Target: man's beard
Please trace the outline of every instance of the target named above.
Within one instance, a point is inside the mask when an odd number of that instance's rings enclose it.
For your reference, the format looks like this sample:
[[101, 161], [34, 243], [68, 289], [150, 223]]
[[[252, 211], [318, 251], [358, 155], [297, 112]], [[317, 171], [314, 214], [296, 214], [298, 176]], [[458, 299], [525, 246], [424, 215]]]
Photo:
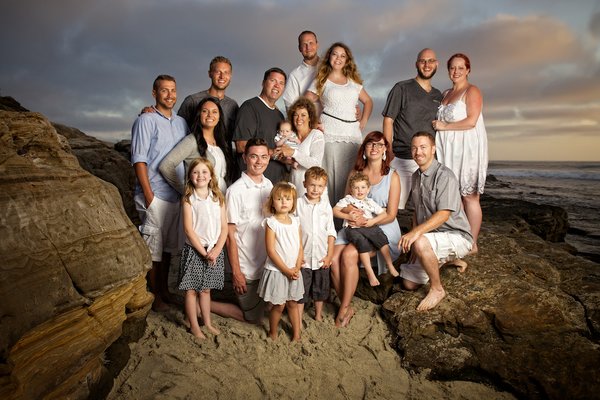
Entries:
[[434, 76], [437, 71], [437, 67], [436, 66], [431, 72], [429, 76], [424, 76], [420, 69], [417, 69], [418, 73], [418, 76], [422, 79], [430, 79]]

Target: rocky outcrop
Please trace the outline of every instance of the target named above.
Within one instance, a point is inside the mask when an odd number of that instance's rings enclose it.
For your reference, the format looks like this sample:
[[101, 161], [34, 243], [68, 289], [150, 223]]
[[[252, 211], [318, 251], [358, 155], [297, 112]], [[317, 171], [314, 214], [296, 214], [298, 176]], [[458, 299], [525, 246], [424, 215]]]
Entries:
[[[136, 178], [132, 167], [129, 161], [130, 141], [121, 141], [114, 146], [87, 135], [78, 129], [54, 122], [52, 124], [58, 133], [67, 139], [71, 153], [75, 155], [81, 167], [92, 174], [112, 184], [119, 190], [125, 211], [134, 224], [139, 225], [140, 220], [133, 199], [133, 190]], [[21, 104], [11, 97], [0, 97], [0, 110], [8, 111], [29, 112]]]
[[145, 274], [151, 264], [147, 248], [135, 227], [124, 212], [120, 195], [113, 185], [97, 178], [81, 168], [65, 137], [58, 134], [50, 122], [38, 113], [0, 111], [0, 252], [2, 270], [0, 284], [0, 398], [86, 398], [105, 373], [103, 354], [120, 335], [125, 324], [143, 323], [153, 297], [146, 291]]
[[383, 312], [396, 338], [394, 345], [403, 357], [406, 366], [416, 369], [429, 369], [431, 378], [488, 381], [526, 398], [583, 399], [600, 398], [600, 388], [597, 373], [600, 362], [600, 283], [598, 265], [564, 251], [561, 245], [549, 243], [541, 238], [560, 239], [566, 230], [566, 214], [556, 207], [540, 206], [531, 203], [496, 200], [488, 197], [484, 201], [484, 225], [479, 245], [479, 254], [466, 258], [470, 266], [463, 275], [451, 268], [442, 269], [442, 280], [448, 295], [433, 311], [416, 313], [416, 307], [425, 294], [426, 287], [414, 293], [402, 290], [389, 282], [381, 290], [389, 292], [376, 294], [363, 287], [360, 292], [379, 300], [384, 296]]
[[133, 199], [133, 190], [136, 179], [133, 168], [130, 163], [128, 158], [108, 144], [92, 137], [88, 136], [76, 128], [69, 127], [58, 123], [52, 123], [59, 134], [67, 138], [71, 151], [77, 158], [82, 168], [94, 175], [112, 184], [119, 190], [125, 211], [134, 224], [139, 225], [140, 221]]

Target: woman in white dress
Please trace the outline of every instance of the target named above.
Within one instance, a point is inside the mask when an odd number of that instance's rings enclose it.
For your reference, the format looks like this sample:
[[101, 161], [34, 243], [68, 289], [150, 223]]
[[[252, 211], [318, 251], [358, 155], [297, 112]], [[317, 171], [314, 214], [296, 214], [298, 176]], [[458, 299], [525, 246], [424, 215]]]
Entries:
[[[274, 156], [280, 159], [286, 158], [285, 163], [292, 166], [290, 177], [290, 182], [295, 185], [298, 197], [301, 197], [306, 191], [303, 185], [305, 171], [314, 166], [322, 166], [324, 150], [324, 139], [323, 134], [320, 130], [316, 129], [318, 122], [317, 112], [313, 103], [305, 97], [301, 97], [293, 103], [288, 110], [288, 119], [291, 123], [294, 131], [301, 143], [294, 149], [287, 145], [284, 145], [275, 149]], [[297, 168], [292, 167], [297, 162]]]
[[[314, 102], [320, 101], [321, 107], [320, 119], [323, 129], [325, 141], [325, 147], [322, 166], [328, 172], [328, 191], [330, 202], [334, 204], [345, 195], [345, 191], [348, 175], [354, 164], [357, 152], [362, 140], [362, 131], [366, 125], [371, 114], [373, 104], [371, 98], [362, 86], [362, 81], [350, 49], [345, 44], [338, 42], [330, 46], [319, 65], [316, 79], [306, 92], [306, 96]], [[358, 102], [364, 104], [360, 119], [357, 121], [357, 108]]]
[[184, 161], [186, 173], [190, 162], [199, 157], [206, 157], [212, 164], [216, 174], [220, 190], [225, 193], [228, 186], [235, 180], [236, 172], [236, 165], [233, 159], [231, 146], [227, 144], [222, 110], [217, 99], [212, 97], [207, 97], [201, 101], [197, 107], [196, 115], [191, 133], [182, 139], [165, 157], [159, 166], [159, 170], [167, 182], [181, 194], [184, 190], [184, 179], [176, 174], [176, 167]]
[[457, 53], [450, 57], [447, 64], [450, 79], [453, 83], [453, 87], [444, 92], [443, 100], [438, 110], [437, 119], [432, 122], [433, 128], [437, 131], [436, 140], [436, 152], [438, 160], [452, 170], [458, 179], [464, 209], [468, 219], [474, 239], [473, 253], [477, 252], [477, 240], [482, 221], [482, 213], [480, 205], [480, 196], [484, 191], [488, 162], [487, 137], [482, 114], [482, 95], [479, 89], [468, 82], [468, 76], [470, 72], [470, 60], [465, 54]]

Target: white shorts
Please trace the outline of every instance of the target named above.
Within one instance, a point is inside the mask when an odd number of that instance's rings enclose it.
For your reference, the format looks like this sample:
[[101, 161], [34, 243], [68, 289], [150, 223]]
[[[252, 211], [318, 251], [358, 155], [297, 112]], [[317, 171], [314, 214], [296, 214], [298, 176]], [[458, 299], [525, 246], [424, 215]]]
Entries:
[[407, 201], [408, 201], [411, 186], [412, 176], [414, 172], [418, 169], [418, 166], [414, 160], [410, 159], [403, 159], [396, 157], [391, 161], [390, 166], [395, 169], [398, 175], [399, 175], [401, 187], [399, 204], [398, 205], [398, 209], [404, 209]]
[[162, 200], [155, 196], [152, 202], [148, 208], [145, 207], [145, 198], [143, 194], [138, 194], [134, 196], [135, 205], [142, 223], [139, 227], [141, 233], [149, 248], [153, 262], [161, 262], [163, 252], [172, 253], [177, 253], [182, 246], [183, 233], [180, 218], [180, 202], [173, 203]]
[[[451, 232], [431, 232], [423, 234], [428, 239], [437, 258], [440, 266], [449, 261], [462, 258], [468, 254], [472, 248], [472, 243], [459, 234]], [[419, 284], [424, 284], [429, 281], [429, 277], [418, 261], [413, 264], [401, 264], [400, 276], [404, 279]]]

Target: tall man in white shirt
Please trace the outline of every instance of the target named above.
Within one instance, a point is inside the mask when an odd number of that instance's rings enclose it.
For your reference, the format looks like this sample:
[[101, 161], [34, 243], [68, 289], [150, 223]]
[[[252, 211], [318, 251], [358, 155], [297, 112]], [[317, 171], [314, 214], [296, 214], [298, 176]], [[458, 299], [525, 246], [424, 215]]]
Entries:
[[312, 82], [315, 78], [317, 73], [317, 67], [319, 60], [318, 54], [319, 44], [315, 33], [311, 31], [306, 30], [301, 32], [298, 38], [298, 48], [303, 57], [303, 62], [289, 74], [288, 80], [282, 97], [287, 110], [297, 99], [305, 93]]

